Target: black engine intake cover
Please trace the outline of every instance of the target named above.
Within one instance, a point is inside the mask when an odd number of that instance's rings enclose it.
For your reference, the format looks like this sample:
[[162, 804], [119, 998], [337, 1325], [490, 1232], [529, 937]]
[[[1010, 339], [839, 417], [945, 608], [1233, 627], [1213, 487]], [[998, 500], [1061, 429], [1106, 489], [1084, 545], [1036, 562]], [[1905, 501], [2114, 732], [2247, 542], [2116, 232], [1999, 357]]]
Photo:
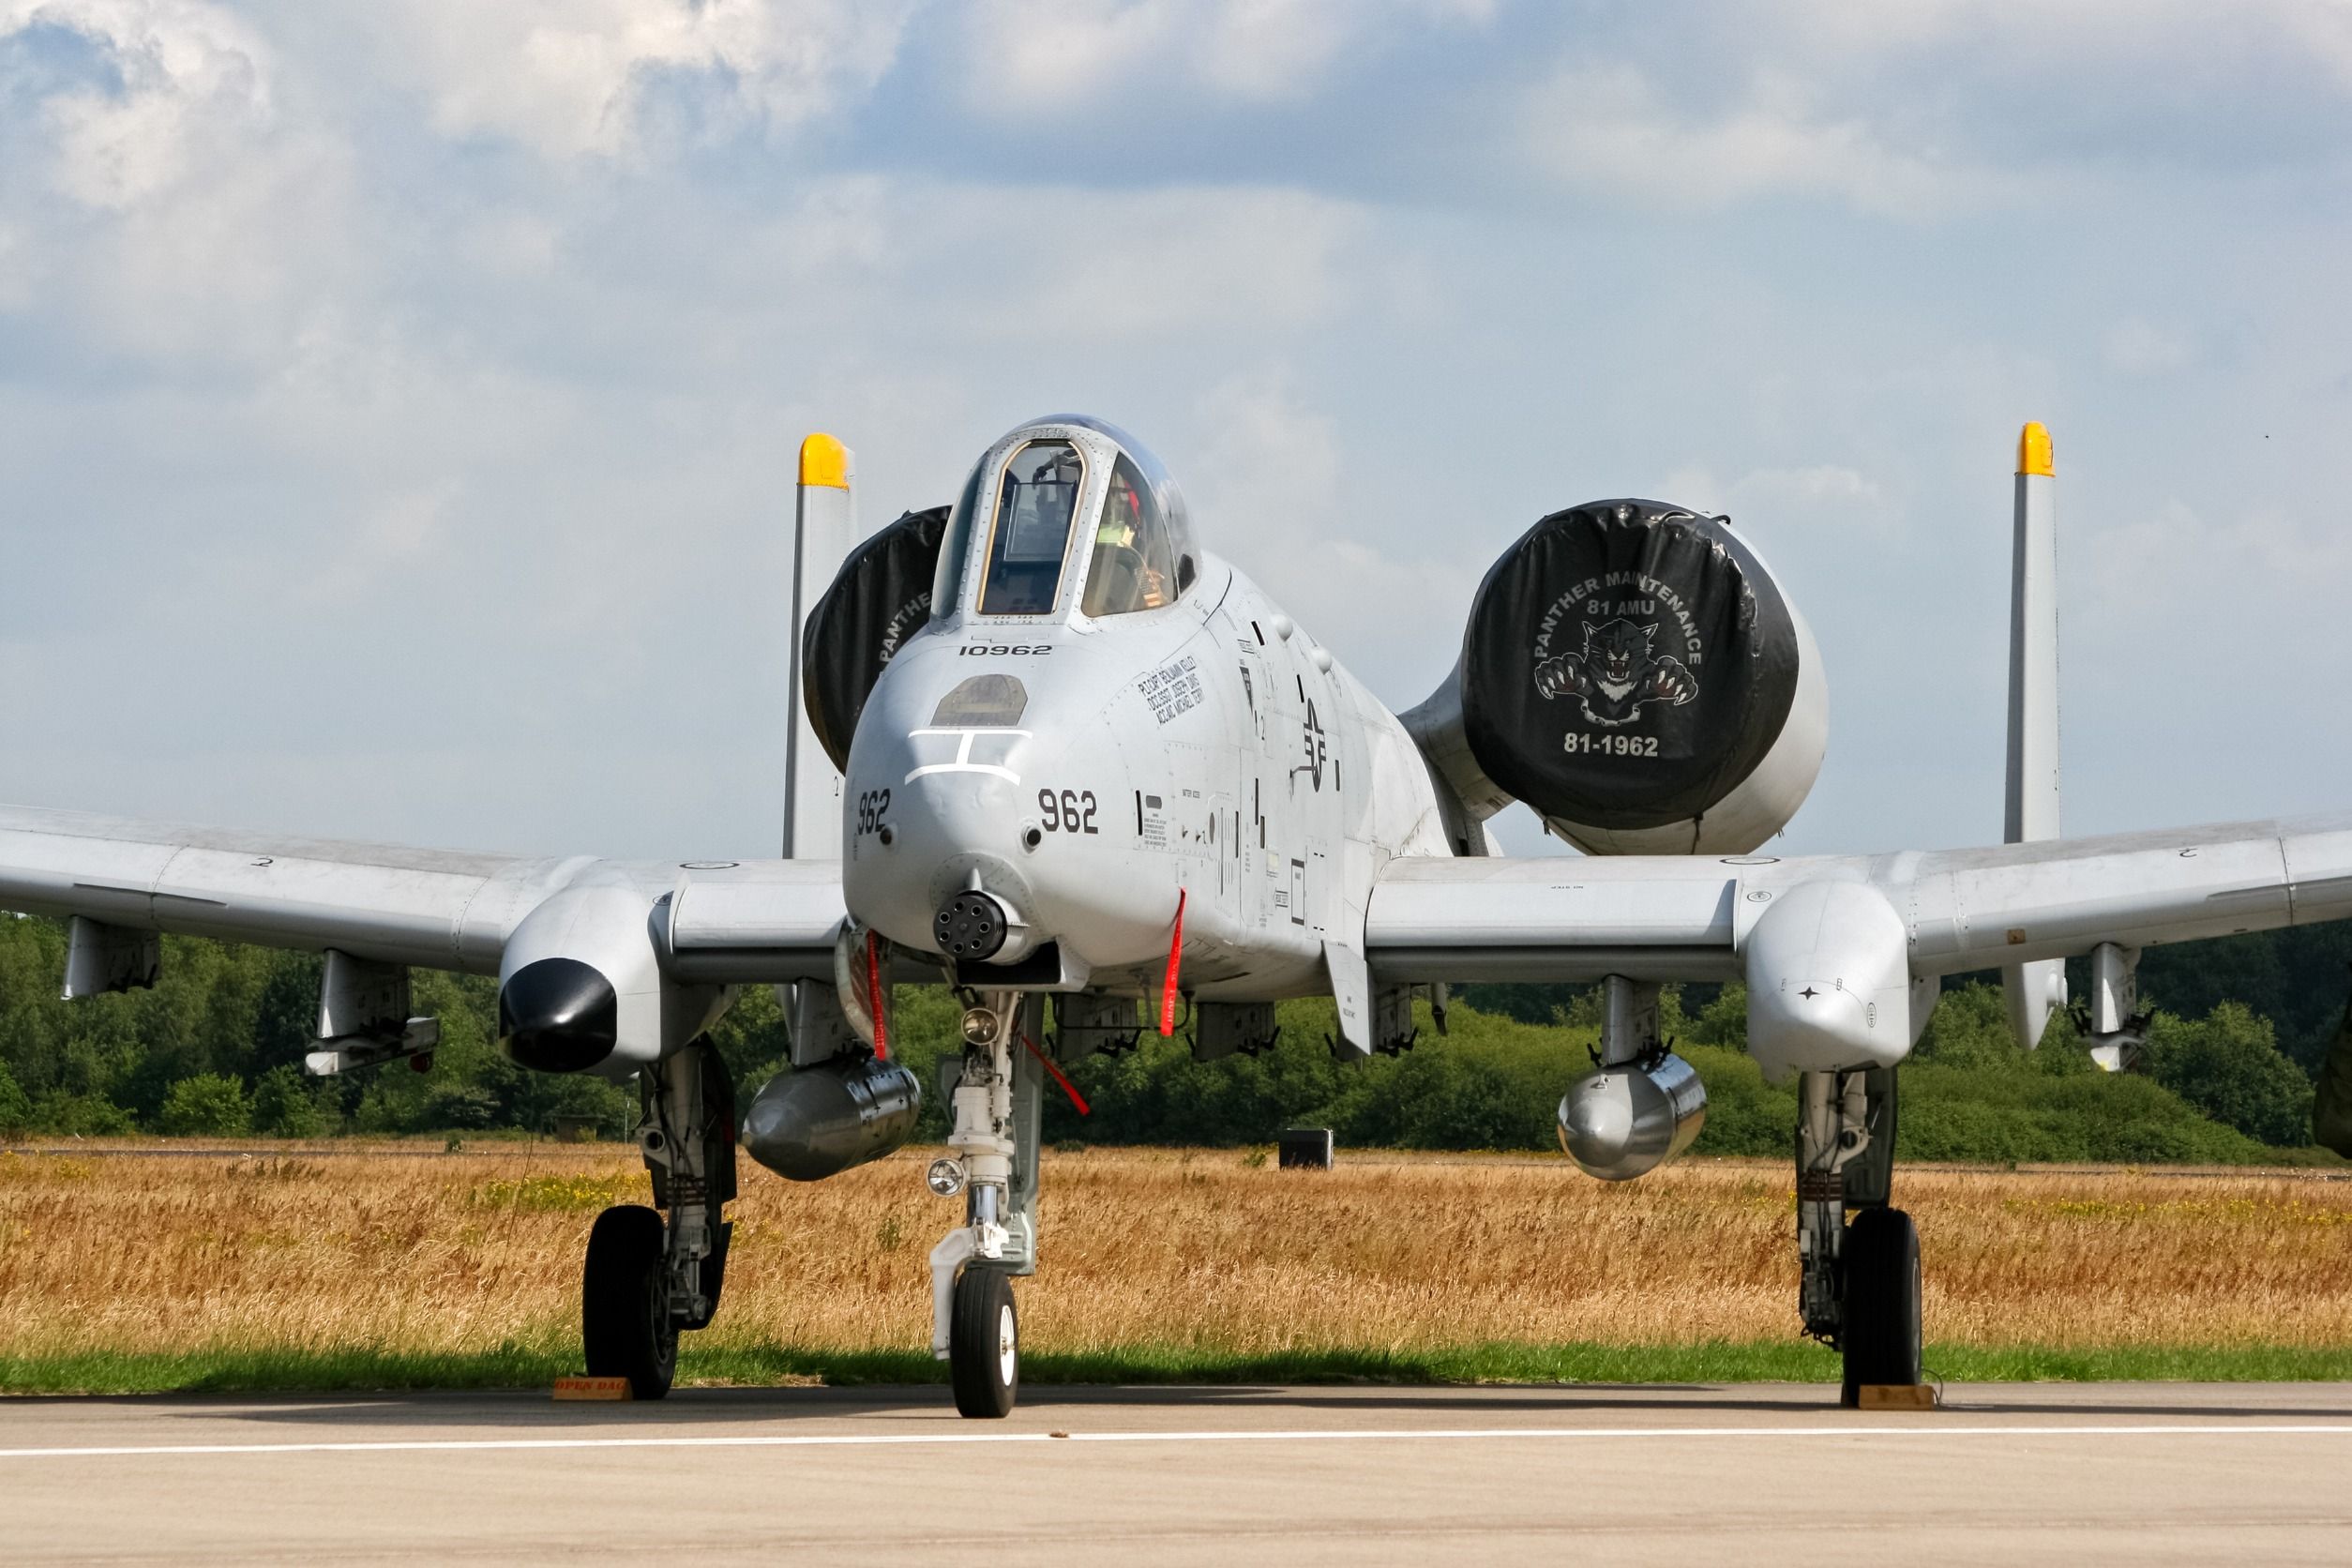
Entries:
[[1535, 524], [1490, 570], [1476, 595], [1464, 640], [1461, 697], [1464, 733], [1478, 765], [1498, 785], [1545, 816], [1610, 830], [1643, 830], [1701, 817], [1754, 773], [1781, 734], [1798, 695], [1799, 639], [1789, 608], [1761, 563], [1724, 520], [1652, 500], [1599, 501], [1551, 514]]
[[950, 509], [942, 506], [905, 514], [857, 546], [809, 615], [804, 631], [803, 698], [812, 729], [837, 769], [844, 769], [858, 717], [881, 672], [904, 640], [919, 630], [928, 618], [934, 574]]

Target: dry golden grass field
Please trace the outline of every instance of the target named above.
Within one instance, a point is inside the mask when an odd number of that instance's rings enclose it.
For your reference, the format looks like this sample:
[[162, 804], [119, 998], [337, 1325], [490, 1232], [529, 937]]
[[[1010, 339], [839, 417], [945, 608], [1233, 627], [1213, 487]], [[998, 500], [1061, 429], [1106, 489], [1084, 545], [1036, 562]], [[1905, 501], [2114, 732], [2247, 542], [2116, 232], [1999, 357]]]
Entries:
[[[1020, 1287], [1025, 1349], [1035, 1358], [1111, 1356], [1147, 1346], [1203, 1364], [1338, 1351], [1403, 1358], [1479, 1345], [1689, 1346], [1793, 1342], [1795, 1274], [1789, 1173], [1759, 1163], [1687, 1163], [1621, 1186], [1586, 1180], [1563, 1161], [1348, 1153], [1334, 1172], [1281, 1171], [1260, 1153], [1089, 1150], [1048, 1154], [1041, 1274]], [[590, 1221], [610, 1201], [644, 1201], [649, 1188], [630, 1147], [486, 1143], [449, 1154], [414, 1146], [330, 1154], [298, 1148], [246, 1158], [0, 1153], [0, 1386], [54, 1386], [23, 1369], [82, 1358], [327, 1358], [342, 1353], [475, 1357], [504, 1349], [558, 1364], [575, 1351], [578, 1267]], [[1898, 1195], [1923, 1232], [1928, 1339], [1950, 1358], [1968, 1347], [2276, 1349], [2352, 1351], [2352, 1183], [2292, 1174], [1911, 1170], [1898, 1173]], [[928, 1335], [926, 1252], [957, 1213], [921, 1185], [928, 1151], [908, 1151], [830, 1182], [797, 1187], [746, 1165], [724, 1305], [713, 1329], [690, 1338], [707, 1376], [728, 1376], [715, 1351], [789, 1349], [786, 1369], [877, 1352], [918, 1352]]]

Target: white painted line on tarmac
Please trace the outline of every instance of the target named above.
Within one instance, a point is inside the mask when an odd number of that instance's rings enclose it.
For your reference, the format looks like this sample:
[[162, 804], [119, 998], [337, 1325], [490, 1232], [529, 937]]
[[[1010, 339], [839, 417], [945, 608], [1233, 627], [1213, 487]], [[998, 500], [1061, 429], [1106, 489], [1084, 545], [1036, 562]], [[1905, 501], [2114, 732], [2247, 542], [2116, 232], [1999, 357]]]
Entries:
[[899, 1447], [971, 1444], [1316, 1442], [1509, 1440], [1588, 1441], [1647, 1439], [1739, 1440], [1943, 1438], [2352, 1436], [2352, 1421], [2327, 1423], [2254, 1422], [2073, 1425], [1884, 1425], [1681, 1427], [1554, 1427], [1332, 1429], [1242, 1431], [988, 1432], [475, 1439], [0, 1448], [0, 1460], [121, 1456], [236, 1455], [626, 1449]]

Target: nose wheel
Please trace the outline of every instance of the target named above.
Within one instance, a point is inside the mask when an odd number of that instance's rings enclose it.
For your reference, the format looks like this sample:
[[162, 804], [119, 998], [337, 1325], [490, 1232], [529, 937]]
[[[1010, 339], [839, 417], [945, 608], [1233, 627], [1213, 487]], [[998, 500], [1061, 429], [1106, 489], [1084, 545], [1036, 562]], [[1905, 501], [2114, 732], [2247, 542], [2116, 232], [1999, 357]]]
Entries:
[[949, 1361], [952, 1385], [958, 1413], [971, 1418], [1003, 1418], [1013, 1410], [1018, 1388], [1018, 1315], [1009, 1278], [1001, 1269], [970, 1265], [957, 1277], [952, 1311]]

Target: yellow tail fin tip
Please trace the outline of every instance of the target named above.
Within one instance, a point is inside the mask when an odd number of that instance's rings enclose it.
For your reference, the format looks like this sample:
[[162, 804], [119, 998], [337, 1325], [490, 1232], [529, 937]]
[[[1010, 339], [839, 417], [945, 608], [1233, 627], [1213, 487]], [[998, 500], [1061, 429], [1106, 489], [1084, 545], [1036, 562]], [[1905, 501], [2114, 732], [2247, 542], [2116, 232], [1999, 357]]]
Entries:
[[2016, 472], [2021, 475], [2054, 476], [2054, 455], [2052, 440], [2046, 427], [2036, 421], [2025, 424], [2020, 436]]

